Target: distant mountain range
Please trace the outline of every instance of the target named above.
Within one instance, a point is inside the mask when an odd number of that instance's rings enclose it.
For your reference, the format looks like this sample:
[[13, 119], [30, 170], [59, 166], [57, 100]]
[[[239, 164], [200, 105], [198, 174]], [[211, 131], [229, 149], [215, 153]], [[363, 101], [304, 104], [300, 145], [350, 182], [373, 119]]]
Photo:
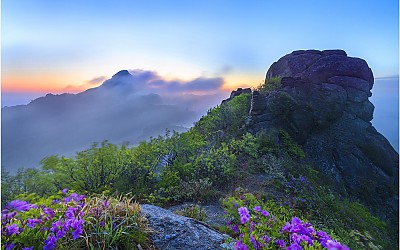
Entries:
[[2, 108], [2, 142], [1, 159], [2, 169], [14, 173], [21, 167], [38, 167], [40, 160], [47, 156], [55, 154], [66, 155], [72, 155], [76, 152], [90, 147], [93, 142], [101, 142], [105, 140], [118, 144], [127, 143], [133, 145], [150, 137], [165, 133], [166, 129], [179, 131], [184, 131], [204, 113], [221, 99], [219, 95], [199, 96], [188, 94], [165, 98], [145, 86], [146, 81], [144, 72], [133, 76], [126, 70], [122, 70], [106, 81], [101, 86], [76, 94], [64, 94], [56, 95], [50, 94], [36, 99], [28, 104]]

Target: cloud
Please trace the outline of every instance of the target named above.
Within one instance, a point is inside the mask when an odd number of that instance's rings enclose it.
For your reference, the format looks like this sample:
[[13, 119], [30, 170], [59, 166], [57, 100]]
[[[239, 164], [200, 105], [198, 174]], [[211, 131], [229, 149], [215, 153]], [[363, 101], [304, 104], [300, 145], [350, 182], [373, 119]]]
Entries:
[[224, 79], [220, 77], [210, 78], [204, 77], [200, 77], [190, 80], [185, 80], [177, 79], [169, 80], [162, 77], [157, 72], [138, 69], [130, 70], [132, 77], [124, 80], [125, 81], [132, 81], [131, 85], [141, 89], [155, 92], [159, 94], [169, 94], [176, 93], [174, 94], [195, 93], [204, 93], [202, 94], [213, 93], [223, 91], [222, 87], [224, 84]]
[[107, 78], [106, 76], [97, 76], [99, 77], [95, 77], [90, 80], [85, 81], [83, 84], [77, 85], [68, 85], [62, 89], [63, 92], [74, 93], [82, 92], [83, 91], [89, 88], [91, 88], [99, 85], [104, 82]]
[[139, 69], [131, 69], [130, 71], [122, 70], [115, 74], [110, 79], [106, 80], [100, 88], [106, 88], [106, 93], [110, 94], [114, 93], [119, 95], [122, 94], [126, 100], [136, 100], [138, 96], [143, 96], [151, 94], [157, 94], [160, 98], [160, 102], [169, 105], [176, 105], [186, 110], [191, 110], [198, 114], [197, 119], [204, 115], [208, 109], [220, 104], [221, 100], [225, 99], [229, 97], [230, 90], [223, 88], [225, 82], [223, 78], [219, 77], [199, 77], [187, 80], [177, 79], [167, 79], [154, 71]]
[[399, 76], [397, 75], [392, 75], [394, 76], [389, 76], [375, 77], [375, 80], [399, 80]]
[[92, 79], [85, 82], [92, 85], [97, 85], [105, 81], [108, 78], [105, 76], [101, 76], [97, 77], [95, 77]]

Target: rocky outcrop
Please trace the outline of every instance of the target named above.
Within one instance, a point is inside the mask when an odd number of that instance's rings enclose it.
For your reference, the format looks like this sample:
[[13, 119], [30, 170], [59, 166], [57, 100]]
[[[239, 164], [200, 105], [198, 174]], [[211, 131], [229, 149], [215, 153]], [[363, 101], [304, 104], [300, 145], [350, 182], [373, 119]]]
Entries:
[[169, 250], [181, 250], [191, 249], [195, 250], [218, 249], [233, 249], [233, 243], [231, 244], [224, 243], [229, 236], [220, 233], [201, 222], [196, 220], [175, 214], [168, 210], [152, 205], [142, 205], [142, 213], [144, 213], [148, 219], [150, 227], [155, 231], [151, 237], [154, 244], [158, 249]]
[[252, 92], [252, 100], [248, 128], [253, 133], [274, 128], [284, 128], [303, 147], [310, 163], [318, 167], [326, 174], [332, 178], [350, 194], [361, 199], [383, 218], [393, 218], [398, 212], [398, 164], [399, 156], [387, 140], [372, 126], [371, 121], [373, 117], [374, 106], [369, 100], [374, 82], [372, 71], [364, 60], [347, 56], [346, 52], [339, 50], [330, 50], [324, 51], [309, 50], [305, 51], [296, 51], [286, 55], [273, 64], [267, 72], [266, 78], [281, 77], [281, 88], [263, 95], [256, 91]]
[[222, 105], [223, 104], [233, 99], [233, 98], [242, 94], [251, 94], [252, 92], [253, 91], [249, 88], [239, 88], [235, 91], [232, 91], [229, 98], [222, 101]]

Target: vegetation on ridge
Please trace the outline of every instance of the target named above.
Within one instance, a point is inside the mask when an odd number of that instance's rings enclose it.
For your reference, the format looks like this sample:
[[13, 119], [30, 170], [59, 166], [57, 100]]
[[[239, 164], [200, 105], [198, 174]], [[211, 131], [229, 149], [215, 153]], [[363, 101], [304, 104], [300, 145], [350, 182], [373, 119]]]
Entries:
[[[357, 202], [349, 200], [334, 191], [330, 181], [315, 169], [304, 162], [304, 153], [300, 146], [296, 144], [285, 130], [271, 130], [254, 135], [247, 132], [244, 126], [250, 105], [250, 95], [242, 94], [212, 109], [187, 132], [179, 134], [167, 131], [166, 135], [153, 138], [134, 147], [119, 146], [108, 143], [94, 144], [91, 148], [77, 153], [75, 157], [52, 156], [42, 160], [42, 169], [28, 169], [19, 171], [15, 177], [2, 172], [2, 208], [13, 199], [22, 199], [52, 209], [58, 209], [58, 205], [50, 203], [55, 199], [54, 194], [65, 188], [90, 197], [85, 202], [84, 208], [105, 204], [102, 194], [130, 194], [139, 202], [149, 202], [165, 206], [186, 201], [205, 202], [222, 198], [231, 221], [241, 220], [237, 209], [245, 206], [249, 209], [259, 206], [266, 209], [277, 217], [281, 212], [283, 217], [269, 229], [260, 227], [252, 234], [242, 224], [239, 232], [244, 233], [244, 242], [249, 248], [253, 247], [250, 234], [259, 240], [263, 231], [271, 230], [277, 233], [282, 227], [282, 223], [291, 222], [292, 217], [300, 218], [302, 223], [308, 221], [317, 228], [328, 233], [335, 239], [353, 249], [396, 249], [396, 231], [369, 213], [367, 209]], [[120, 232], [117, 237], [112, 234], [102, 234], [99, 227], [102, 222], [99, 217], [85, 218], [91, 211], [86, 210], [82, 218], [93, 228], [87, 229], [93, 240], [88, 239], [88, 235], [80, 234], [81, 244], [91, 244], [94, 248], [121, 244], [115, 237], [122, 240], [127, 234]], [[128, 231], [132, 244], [146, 245], [146, 228], [137, 213], [133, 212], [137, 221], [124, 224], [123, 228], [132, 225], [136, 231]], [[2, 232], [2, 248], [13, 242], [18, 238], [5, 229]], [[34, 227], [38, 241], [24, 247], [41, 246], [51, 233], [47, 232], [40, 236], [38, 228]], [[101, 211], [101, 218], [115, 219], [108, 208]], [[71, 204], [63, 204], [59, 213], [62, 219]], [[240, 235], [234, 230], [228, 229], [232, 236], [240, 240]], [[184, 211], [193, 215], [203, 217], [199, 211]], [[107, 198], [107, 202], [118, 206], [118, 200]], [[111, 231], [114, 222], [104, 221]], [[242, 205], [236, 208], [231, 207], [232, 201]], [[261, 218], [256, 214], [250, 213], [251, 219]], [[74, 236], [70, 234], [64, 239], [70, 241]], [[126, 204], [137, 206], [130, 199]], [[238, 191], [233, 191], [238, 187], [244, 187]], [[277, 248], [278, 244], [269, 247]], [[19, 223], [25, 223], [23, 218]], [[23, 237], [22, 231], [18, 236]]]

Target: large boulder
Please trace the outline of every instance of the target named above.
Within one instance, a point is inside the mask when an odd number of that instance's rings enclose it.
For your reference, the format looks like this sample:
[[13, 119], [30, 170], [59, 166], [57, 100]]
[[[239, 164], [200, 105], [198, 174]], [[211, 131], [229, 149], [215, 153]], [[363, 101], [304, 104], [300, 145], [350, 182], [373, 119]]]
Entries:
[[252, 101], [248, 126], [249, 130], [255, 133], [273, 128], [284, 128], [302, 146], [308, 158], [308, 162], [318, 167], [327, 175], [337, 182], [337, 186], [342, 188], [349, 194], [359, 198], [372, 208], [380, 217], [390, 219], [398, 213], [398, 178], [399, 156], [387, 139], [377, 132], [370, 122], [373, 117], [374, 106], [369, 100], [374, 82], [372, 71], [364, 60], [347, 56], [346, 52], [339, 50], [319, 51], [313, 50], [291, 52], [272, 64], [265, 78], [281, 77], [281, 88], [264, 95], [254, 91], [252, 95]]
[[167, 250], [182, 250], [191, 249], [195, 250], [220, 249], [233, 249], [233, 239], [231, 244], [224, 243], [230, 237], [220, 233], [210, 227], [206, 224], [196, 220], [175, 214], [168, 210], [152, 205], [144, 204], [146, 205], [142, 205], [142, 212], [148, 218], [150, 227], [155, 231], [151, 237], [154, 244], [158, 249]]

